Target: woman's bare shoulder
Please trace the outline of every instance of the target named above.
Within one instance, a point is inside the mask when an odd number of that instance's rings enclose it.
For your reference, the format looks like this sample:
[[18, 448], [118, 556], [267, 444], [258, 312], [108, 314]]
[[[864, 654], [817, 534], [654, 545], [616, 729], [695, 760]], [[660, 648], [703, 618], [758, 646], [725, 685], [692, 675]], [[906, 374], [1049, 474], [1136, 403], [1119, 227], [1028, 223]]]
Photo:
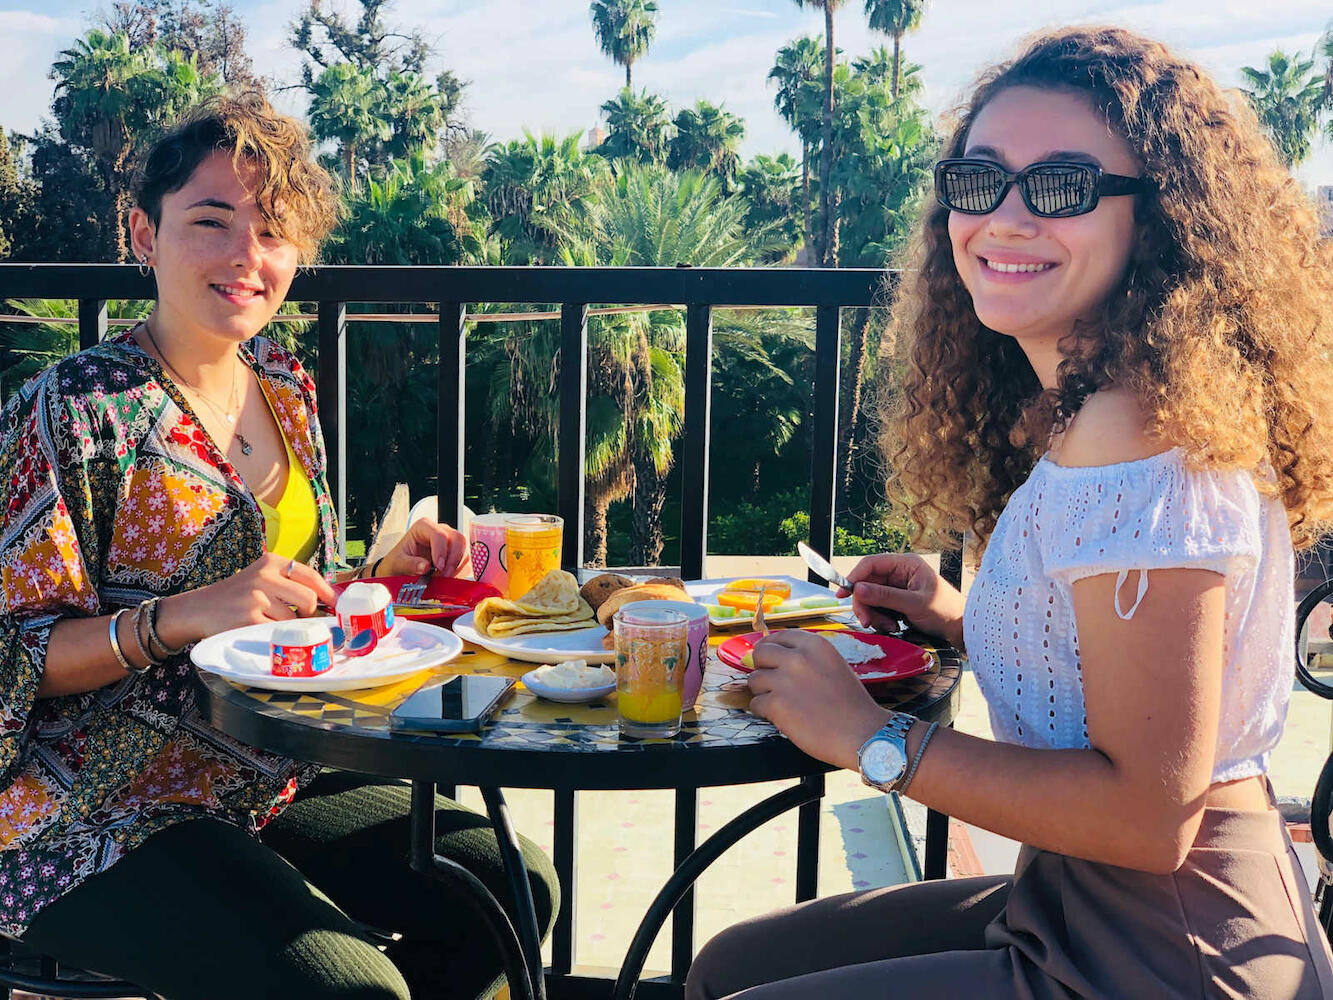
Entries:
[[1147, 431], [1147, 415], [1142, 403], [1134, 393], [1127, 389], [1109, 387], [1098, 391], [1089, 397], [1051, 448], [1050, 457], [1060, 465], [1074, 467], [1092, 467], [1139, 460], [1170, 450], [1171, 443]]

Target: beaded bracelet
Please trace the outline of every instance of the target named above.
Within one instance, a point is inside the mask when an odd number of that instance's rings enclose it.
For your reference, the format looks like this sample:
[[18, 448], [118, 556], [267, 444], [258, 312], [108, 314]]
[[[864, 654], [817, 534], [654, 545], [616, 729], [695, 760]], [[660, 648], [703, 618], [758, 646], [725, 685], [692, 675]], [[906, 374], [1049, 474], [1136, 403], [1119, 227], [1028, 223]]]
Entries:
[[157, 618], [159, 610], [160, 598], [149, 599], [147, 613], [147, 619], [150, 648], [154, 643], [163, 650], [162, 658], [167, 658], [180, 654], [187, 646], [173, 648], [164, 642], [157, 630]]
[[927, 730], [907, 771], [895, 790], [900, 794], [904, 793], [912, 780], [928, 745], [935, 732], [939, 727], [939, 722], [933, 722]]
[[151, 665], [140, 668], [133, 665], [125, 655], [120, 645], [117, 633], [117, 627], [120, 616], [126, 613], [129, 609], [121, 608], [112, 615], [109, 622], [109, 639], [112, 650], [119, 663], [128, 674], [135, 675], [142, 675]]
[[151, 599], [146, 599], [139, 604], [135, 612], [132, 628], [136, 643], [148, 666], [159, 666], [161, 661], [155, 657], [144, 641], [140, 627], [141, 621], [145, 616], [145, 609], [150, 603]]

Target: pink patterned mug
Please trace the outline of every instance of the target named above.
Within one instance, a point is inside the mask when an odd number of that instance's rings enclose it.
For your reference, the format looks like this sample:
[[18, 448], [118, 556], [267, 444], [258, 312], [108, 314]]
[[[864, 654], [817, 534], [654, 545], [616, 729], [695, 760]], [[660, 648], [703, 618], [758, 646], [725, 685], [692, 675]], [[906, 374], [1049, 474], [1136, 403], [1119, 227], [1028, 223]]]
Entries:
[[469, 537], [472, 572], [474, 580], [492, 585], [503, 594], [508, 595], [508, 584], [505, 513], [489, 513], [473, 517], [470, 522]]

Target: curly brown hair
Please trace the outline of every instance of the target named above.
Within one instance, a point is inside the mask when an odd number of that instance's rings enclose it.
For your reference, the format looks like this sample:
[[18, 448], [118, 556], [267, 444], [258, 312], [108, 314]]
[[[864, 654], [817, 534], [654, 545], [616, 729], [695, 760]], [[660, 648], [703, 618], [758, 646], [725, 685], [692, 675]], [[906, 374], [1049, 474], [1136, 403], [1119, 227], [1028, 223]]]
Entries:
[[182, 189], [202, 162], [216, 150], [229, 153], [237, 167], [243, 160], [256, 166], [259, 185], [254, 195], [261, 214], [280, 236], [297, 246], [301, 263], [310, 263], [337, 221], [340, 206], [329, 174], [314, 161], [308, 131], [298, 120], [276, 112], [258, 90], [245, 90], [235, 95], [214, 97], [191, 110], [149, 150], [136, 176], [133, 190], [136, 204], [145, 211], [155, 227], [160, 221], [162, 196]]
[[1333, 316], [1333, 276], [1313, 205], [1279, 160], [1242, 95], [1225, 91], [1195, 66], [1154, 41], [1120, 28], [1082, 27], [1043, 32], [1028, 41], [1020, 56], [984, 72], [970, 101], [956, 111], [957, 123], [941, 155], [960, 157], [977, 114], [1003, 89], [1023, 85], [1083, 94], [1136, 153], [1155, 189], [1136, 203], [1136, 237], [1124, 279], [1094, 317], [1062, 341], [1058, 385], [1045, 393], [1017, 342], [982, 325], [956, 269], [948, 232], [948, 211], [934, 202], [924, 210], [906, 259], [892, 324], [904, 363], [884, 441], [897, 473], [896, 491], [916, 522], [916, 540], [934, 542], [970, 528], [984, 545], [1011, 493], [1031, 471], [1051, 433], [1061, 431], [1091, 393], [1114, 382], [1135, 392], [1149, 417], [1149, 429], [1183, 450], [1191, 467], [1246, 469], [1264, 492], [1281, 497], [1296, 545], [1306, 547], [1333, 524]]

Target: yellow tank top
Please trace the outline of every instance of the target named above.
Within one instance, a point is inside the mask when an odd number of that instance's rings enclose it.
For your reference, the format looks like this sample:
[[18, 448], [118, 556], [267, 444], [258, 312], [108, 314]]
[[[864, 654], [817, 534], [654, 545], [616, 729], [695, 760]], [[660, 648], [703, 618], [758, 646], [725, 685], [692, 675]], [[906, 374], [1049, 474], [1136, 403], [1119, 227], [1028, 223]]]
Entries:
[[304, 563], [313, 555], [319, 540], [318, 512], [314, 493], [280, 425], [289, 471], [282, 495], [275, 508], [255, 498], [265, 518], [265, 542], [267, 550]]

